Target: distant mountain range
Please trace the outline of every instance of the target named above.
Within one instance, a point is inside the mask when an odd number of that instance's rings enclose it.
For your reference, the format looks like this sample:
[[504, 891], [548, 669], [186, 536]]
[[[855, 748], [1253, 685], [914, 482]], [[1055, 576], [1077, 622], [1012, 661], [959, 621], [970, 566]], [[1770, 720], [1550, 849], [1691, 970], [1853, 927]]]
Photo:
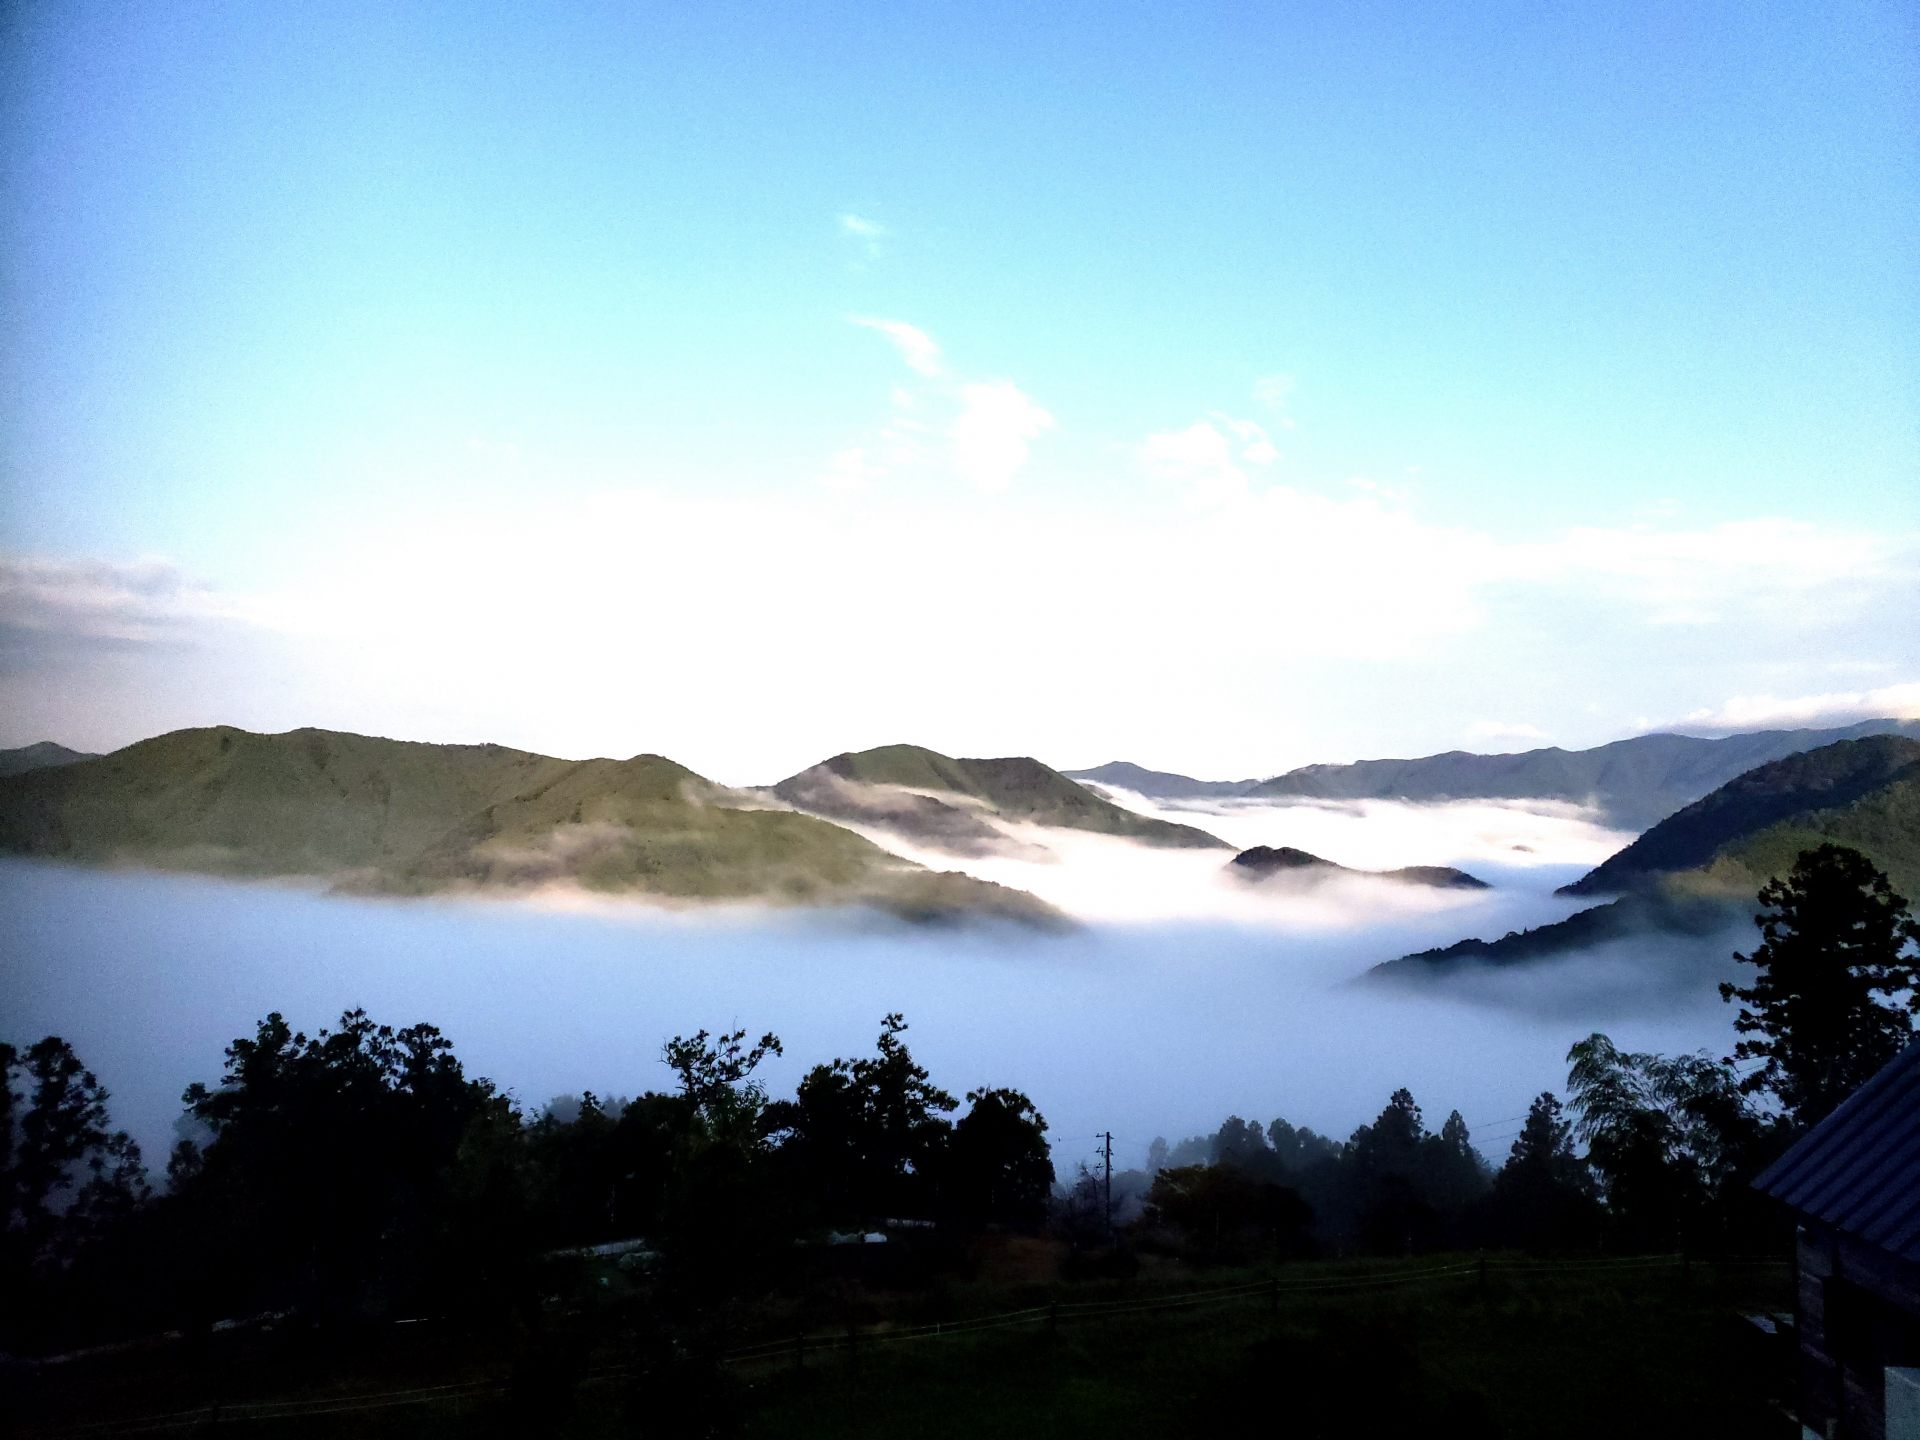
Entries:
[[22, 747], [0, 750], [0, 777], [38, 769], [51, 768], [97, 757], [93, 753], [76, 751], [52, 742], [42, 741]]
[[1257, 779], [1233, 781], [1207, 781], [1169, 772], [1150, 770], [1126, 761], [1114, 761], [1091, 769], [1060, 772], [1070, 779], [1121, 788], [1154, 799], [1183, 799], [1235, 797], [1243, 795], [1262, 782]]
[[1376, 966], [1376, 974], [1434, 973], [1463, 963], [1512, 964], [1562, 955], [1606, 940], [1660, 933], [1707, 934], [1741, 913], [1752, 913], [1758, 889], [1769, 878], [1786, 873], [1802, 851], [1827, 841], [1857, 849], [1879, 866], [1903, 895], [1920, 900], [1920, 741], [1892, 734], [1839, 742], [1756, 767], [1674, 814], [1559, 893], [1584, 896], [1611, 894], [1621, 897], [1556, 923], [1490, 940], [1471, 939]]
[[919, 920], [986, 914], [1045, 924], [1062, 923], [1057, 911], [1022, 891], [916, 865], [837, 825], [716, 784], [661, 756], [568, 761], [494, 745], [434, 745], [310, 729], [272, 735], [215, 727], [174, 732], [107, 755], [0, 777], [0, 851], [95, 864], [124, 864], [235, 876], [316, 878], [340, 889], [398, 894], [527, 889], [554, 882], [676, 901], [756, 900], [777, 903], [865, 903]]
[[[864, 903], [923, 920], [986, 914], [1050, 925], [1065, 918], [1029, 893], [910, 862], [889, 845], [967, 855], [1024, 853], [1061, 829], [1180, 849], [1230, 849], [1209, 832], [1132, 812], [1032, 758], [958, 759], [908, 744], [840, 754], [761, 791], [728, 789], [658, 755], [573, 762], [493, 745], [432, 745], [310, 729], [272, 735], [215, 727], [179, 731], [92, 758], [47, 742], [0, 753], [0, 853], [240, 876], [310, 878], [344, 890], [400, 894], [526, 890], [554, 883], [678, 902]], [[1498, 964], [1567, 952], [1604, 936], [1711, 929], [1807, 847], [1827, 839], [1863, 850], [1908, 894], [1920, 899], [1920, 741], [1896, 732], [1920, 727], [1888, 720], [1836, 731], [1780, 731], [1710, 740], [1654, 735], [1586, 751], [1311, 767], [1240, 792], [1251, 798], [1305, 798], [1349, 798], [1368, 789], [1429, 800], [1472, 788], [1507, 798], [1569, 798], [1577, 776], [1593, 778], [1615, 804], [1648, 805], [1747, 755], [1787, 751], [1720, 782], [1564, 890], [1569, 895], [1623, 897], [1552, 926], [1391, 961], [1432, 971], [1466, 959]], [[1443, 866], [1357, 872], [1292, 848], [1257, 847], [1234, 856], [1227, 869], [1257, 883], [1348, 874], [1450, 888], [1478, 888], [1477, 878]], [[1081, 774], [1134, 788], [1208, 785], [1117, 763]], [[1876, 731], [1794, 753], [1802, 738]]]
[[880, 828], [917, 843], [963, 855], [1015, 852], [1023, 845], [999, 822], [1012, 821], [1121, 837], [1156, 846], [1180, 848], [1231, 848], [1204, 830], [1147, 817], [1117, 805], [1032, 758], [956, 759], [918, 746], [898, 744], [835, 756], [771, 786], [774, 795], [801, 811], [834, 820]]
[[1414, 759], [1387, 759], [1305, 766], [1266, 780], [1209, 782], [1114, 761], [1091, 770], [1065, 772], [1069, 777], [1126, 788], [1156, 799], [1343, 800], [1380, 799], [1431, 801], [1473, 799], [1550, 800], [1594, 805], [1614, 827], [1641, 831], [1751, 769], [1789, 755], [1850, 739], [1889, 734], [1920, 737], [1920, 721], [1877, 719], [1837, 728], [1762, 731], [1711, 738], [1661, 733], [1635, 737], [1584, 750], [1570, 751], [1555, 747], [1510, 754], [1487, 755], [1456, 751]]
[[1444, 866], [1415, 866], [1379, 871], [1349, 868], [1297, 848], [1257, 846], [1239, 853], [1229, 864], [1230, 871], [1240, 878], [1253, 882], [1296, 880], [1314, 881], [1338, 876], [1361, 877], [1445, 889], [1484, 890], [1490, 888], [1485, 882], [1462, 870]]

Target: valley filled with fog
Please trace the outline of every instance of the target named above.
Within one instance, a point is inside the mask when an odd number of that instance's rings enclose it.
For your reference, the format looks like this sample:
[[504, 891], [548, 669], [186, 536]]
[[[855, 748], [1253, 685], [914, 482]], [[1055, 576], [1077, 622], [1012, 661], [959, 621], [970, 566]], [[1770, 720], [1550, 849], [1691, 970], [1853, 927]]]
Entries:
[[860, 911], [739, 908], [690, 914], [559, 890], [531, 900], [367, 900], [292, 887], [13, 861], [0, 863], [3, 1034], [17, 1044], [60, 1033], [112, 1089], [114, 1122], [133, 1131], [157, 1171], [171, 1143], [184, 1085], [218, 1080], [223, 1048], [274, 1008], [309, 1032], [359, 1005], [385, 1024], [436, 1023], [466, 1063], [532, 1107], [583, 1088], [614, 1097], [671, 1085], [658, 1053], [667, 1037], [703, 1028], [778, 1032], [787, 1051], [762, 1074], [777, 1094], [822, 1059], [868, 1053], [884, 1013], [904, 1012], [915, 1056], [955, 1095], [985, 1083], [1026, 1089], [1047, 1116], [1063, 1176], [1111, 1128], [1117, 1164], [1139, 1164], [1151, 1139], [1211, 1131], [1229, 1112], [1266, 1122], [1280, 1116], [1339, 1137], [1377, 1113], [1392, 1089], [1408, 1085], [1435, 1125], [1457, 1107], [1496, 1163], [1533, 1094], [1563, 1085], [1567, 1046], [1599, 1028], [1630, 1049], [1727, 1049], [1731, 1016], [1712, 991], [1751, 929], [1700, 939], [1646, 939], [1511, 972], [1468, 974], [1411, 989], [1356, 982], [1372, 965], [1412, 951], [1560, 919], [1582, 905], [1551, 893], [1629, 839], [1571, 806], [1209, 803], [1166, 808], [1117, 792], [1130, 807], [1208, 829], [1235, 845], [1293, 845], [1355, 869], [1454, 864], [1490, 883], [1488, 891], [1439, 890], [1350, 876], [1303, 883], [1249, 884], [1225, 873], [1228, 852], [1163, 850], [1104, 836], [1030, 830], [1007, 855], [911, 857], [1034, 891], [1081, 922], [1057, 935], [1005, 923], [926, 928]]

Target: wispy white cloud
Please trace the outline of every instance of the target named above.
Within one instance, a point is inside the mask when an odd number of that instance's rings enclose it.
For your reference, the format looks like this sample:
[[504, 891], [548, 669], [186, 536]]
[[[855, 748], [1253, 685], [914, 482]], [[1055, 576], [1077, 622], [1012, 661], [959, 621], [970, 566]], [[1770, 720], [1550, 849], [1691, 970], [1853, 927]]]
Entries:
[[889, 387], [889, 418], [861, 439], [837, 452], [821, 479], [828, 488], [842, 491], [867, 488], [885, 476], [914, 471], [955, 475], [982, 491], [1005, 491], [1026, 465], [1034, 441], [1057, 426], [1054, 416], [1010, 379], [966, 379], [952, 373], [937, 342], [924, 330], [905, 321], [857, 316], [851, 322], [886, 336], [919, 380]]
[[1413, 492], [1410, 487], [1383, 483], [1366, 475], [1355, 475], [1345, 479], [1342, 483], [1353, 490], [1376, 496], [1382, 500], [1396, 504], [1409, 503]]
[[871, 317], [850, 316], [852, 324], [880, 333], [891, 341], [909, 367], [918, 374], [930, 378], [941, 378], [946, 372], [940, 348], [927, 332], [908, 322]]
[[90, 558], [0, 557], [0, 628], [52, 637], [134, 644], [178, 643], [190, 637], [194, 626], [205, 621], [236, 618], [236, 605], [168, 561], [152, 559], [126, 563]]
[[1227, 436], [1204, 419], [1182, 430], [1151, 433], [1139, 446], [1141, 464], [1157, 476], [1175, 482], [1200, 499], [1224, 499], [1247, 489], [1248, 477], [1235, 458], [1233, 446]]
[[1274, 422], [1282, 429], [1293, 430], [1296, 422], [1288, 412], [1292, 397], [1297, 387], [1297, 377], [1290, 373], [1276, 373], [1258, 378], [1252, 388], [1252, 399], [1264, 410], [1274, 417]]
[[844, 448], [831, 458], [822, 476], [822, 482], [827, 488], [844, 493], [862, 490], [885, 473], [884, 467], [871, 458], [866, 447], [857, 445]]
[[1264, 427], [1252, 420], [1237, 419], [1218, 413], [1215, 418], [1239, 440], [1241, 460], [1254, 465], [1268, 465], [1279, 459], [1279, 453]]
[[1866, 690], [1830, 692], [1786, 698], [1762, 694], [1733, 696], [1722, 705], [1690, 711], [1680, 723], [1688, 729], [1729, 730], [1838, 726], [1865, 719], [1920, 719], [1920, 682], [1905, 682]]
[[961, 408], [949, 430], [952, 466], [961, 477], [984, 491], [1004, 491], [1028, 460], [1032, 440], [1055, 427], [1054, 417], [1008, 380], [968, 383], [961, 387]]
[[842, 212], [836, 218], [838, 233], [845, 239], [858, 245], [868, 257], [878, 257], [882, 252], [883, 244], [891, 235], [890, 229], [877, 221], [853, 212]]
[[1150, 473], [1181, 486], [1192, 498], [1215, 504], [1245, 493], [1250, 486], [1250, 470], [1262, 470], [1280, 457], [1262, 425], [1218, 412], [1184, 429], [1151, 434], [1138, 446], [1139, 461]]

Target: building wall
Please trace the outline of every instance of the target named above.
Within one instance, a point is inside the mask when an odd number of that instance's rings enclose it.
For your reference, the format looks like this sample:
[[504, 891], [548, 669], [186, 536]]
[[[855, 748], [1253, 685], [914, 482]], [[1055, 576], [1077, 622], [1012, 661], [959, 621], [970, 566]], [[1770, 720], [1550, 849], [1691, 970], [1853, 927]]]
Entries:
[[1884, 1440], [1884, 1372], [1888, 1366], [1920, 1366], [1920, 1268], [1815, 1224], [1803, 1224], [1797, 1236], [1797, 1308], [1799, 1347], [1797, 1387], [1801, 1423], [1815, 1434], [1843, 1440]]

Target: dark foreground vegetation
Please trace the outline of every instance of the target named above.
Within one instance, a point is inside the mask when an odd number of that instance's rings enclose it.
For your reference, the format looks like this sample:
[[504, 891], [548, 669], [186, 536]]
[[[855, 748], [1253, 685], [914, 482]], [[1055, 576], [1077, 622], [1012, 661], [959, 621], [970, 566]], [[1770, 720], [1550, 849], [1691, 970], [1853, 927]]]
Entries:
[[[786, 1339], [741, 1357], [670, 1344], [631, 1301], [588, 1298], [542, 1332], [469, 1336], [422, 1323], [332, 1350], [249, 1331], [218, 1337], [191, 1373], [161, 1350], [55, 1367], [41, 1380], [41, 1413], [102, 1424], [98, 1433], [151, 1433], [152, 1417], [169, 1416], [171, 1433], [406, 1436], [744, 1436], [1221, 1435], [1262, 1414], [1284, 1419], [1283, 1433], [1310, 1438], [1374, 1434], [1791, 1436], [1776, 1404], [1791, 1371], [1781, 1350], [1742, 1316], [1791, 1308], [1789, 1269], [1783, 1262], [1542, 1262], [1516, 1257], [1427, 1257], [1410, 1280], [1407, 1260], [1281, 1266], [1284, 1283], [1272, 1290], [1250, 1270], [1191, 1272], [1176, 1261], [1148, 1255], [1132, 1279], [1076, 1282], [1017, 1278], [1058, 1262], [1060, 1242], [992, 1238], [971, 1252], [987, 1273], [913, 1291], [865, 1290], [869, 1326], [808, 1331], [819, 1344], [799, 1351]], [[1049, 1295], [1071, 1295], [1057, 1319], [969, 1330], [960, 1317]], [[934, 1314], [962, 1323], [928, 1336]], [[1194, 1302], [1196, 1282], [1225, 1297]], [[760, 1312], [770, 1330], [781, 1300]]]
[[815, 1065], [788, 1098], [772, 1098], [753, 1076], [779, 1039], [699, 1032], [663, 1045], [672, 1088], [618, 1101], [582, 1094], [529, 1115], [463, 1066], [431, 1025], [394, 1030], [357, 1011], [312, 1037], [272, 1015], [228, 1048], [223, 1076], [184, 1095], [188, 1129], [156, 1187], [128, 1137], [110, 1130], [106, 1093], [60, 1039], [0, 1050], [4, 1076], [0, 1346], [7, 1360], [5, 1412], [48, 1428], [84, 1421], [362, 1433], [795, 1434], [1211, 1431], [1251, 1395], [1283, 1408], [1299, 1434], [1336, 1434], [1425, 1414], [1483, 1434], [1612, 1433], [1658, 1409], [1659, 1429], [1751, 1434], [1772, 1370], [1726, 1322], [1731, 1306], [1786, 1309], [1785, 1224], [1748, 1190], [1750, 1177], [1911, 1038], [1914, 925], [1905, 902], [1856, 853], [1823, 846], [1766, 889], [1753, 986], [1728, 989], [1744, 1039], [1732, 1059], [1623, 1053], [1601, 1034], [1572, 1046], [1566, 1096], [1538, 1096], [1499, 1171], [1489, 1169], [1457, 1111], [1434, 1130], [1405, 1089], [1343, 1143], [1285, 1121], [1227, 1120], [1214, 1134], [1156, 1147], [1148, 1170], [1056, 1183], [1042, 1116], [1027, 1096], [989, 1085], [954, 1097], [913, 1060], [901, 1016], [885, 1017], [872, 1054]]

